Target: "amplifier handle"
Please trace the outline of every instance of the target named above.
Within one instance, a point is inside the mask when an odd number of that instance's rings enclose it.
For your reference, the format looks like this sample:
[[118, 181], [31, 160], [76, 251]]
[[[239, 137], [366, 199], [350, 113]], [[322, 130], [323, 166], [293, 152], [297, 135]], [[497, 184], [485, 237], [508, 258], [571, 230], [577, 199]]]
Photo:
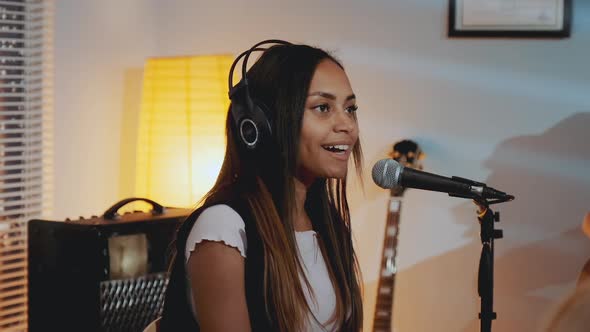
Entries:
[[145, 198], [141, 198], [133, 197], [131, 198], [127, 198], [120, 201], [116, 203], [105, 211], [103, 218], [106, 220], [115, 220], [118, 215], [118, 210], [125, 205], [132, 202], [137, 201], [144, 201], [152, 205], [152, 213], [157, 215], [158, 214], [163, 214], [165, 210], [165, 207], [159, 204], [152, 200]]

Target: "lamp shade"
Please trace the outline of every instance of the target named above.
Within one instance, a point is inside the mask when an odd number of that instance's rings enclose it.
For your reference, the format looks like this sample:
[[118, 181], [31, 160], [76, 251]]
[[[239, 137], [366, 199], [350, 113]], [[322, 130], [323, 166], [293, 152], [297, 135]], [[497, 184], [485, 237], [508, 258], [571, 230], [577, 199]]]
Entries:
[[233, 57], [229, 55], [217, 55], [215, 56], [196, 56], [148, 59], [144, 69], [144, 74], [136, 160], [135, 196], [152, 199], [166, 206], [191, 207], [213, 186], [222, 163], [225, 147], [225, 119], [229, 105], [227, 79]]

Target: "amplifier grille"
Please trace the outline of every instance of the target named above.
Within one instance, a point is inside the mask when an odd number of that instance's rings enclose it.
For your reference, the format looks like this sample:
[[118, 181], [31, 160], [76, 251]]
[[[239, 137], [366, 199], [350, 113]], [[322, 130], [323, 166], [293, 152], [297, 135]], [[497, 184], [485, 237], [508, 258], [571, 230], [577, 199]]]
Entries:
[[136, 331], [141, 332], [152, 321], [161, 315], [163, 309], [165, 290], [169, 280], [169, 272], [151, 273], [137, 278], [104, 281], [100, 283], [100, 295], [101, 325], [104, 332], [132, 332]]

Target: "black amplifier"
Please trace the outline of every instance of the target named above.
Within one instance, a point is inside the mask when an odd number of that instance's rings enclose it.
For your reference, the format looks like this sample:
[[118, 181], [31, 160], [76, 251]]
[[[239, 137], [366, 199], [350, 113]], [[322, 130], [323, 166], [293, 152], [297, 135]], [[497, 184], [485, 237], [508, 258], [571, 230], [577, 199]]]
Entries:
[[[29, 332], [44, 331], [123, 331], [127, 332], [140, 331], [161, 314], [165, 289], [168, 282], [168, 268], [171, 244], [178, 225], [191, 213], [191, 209], [169, 208], [145, 198], [129, 198], [118, 202], [106, 211], [103, 216], [86, 219], [58, 221], [32, 220], [28, 222]], [[136, 211], [118, 215], [119, 208], [133, 201], [145, 201], [153, 206], [150, 212]]]

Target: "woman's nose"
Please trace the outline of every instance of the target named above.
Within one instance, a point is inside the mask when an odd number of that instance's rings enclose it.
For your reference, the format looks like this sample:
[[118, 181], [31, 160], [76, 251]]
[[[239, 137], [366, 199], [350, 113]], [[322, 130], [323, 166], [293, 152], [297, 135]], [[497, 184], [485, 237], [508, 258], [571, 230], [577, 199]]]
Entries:
[[339, 110], [341, 111], [336, 112], [335, 119], [334, 130], [338, 132], [344, 131], [345, 132], [349, 132], [353, 131], [356, 126], [356, 119], [355, 119], [353, 114], [349, 113], [344, 110]]

